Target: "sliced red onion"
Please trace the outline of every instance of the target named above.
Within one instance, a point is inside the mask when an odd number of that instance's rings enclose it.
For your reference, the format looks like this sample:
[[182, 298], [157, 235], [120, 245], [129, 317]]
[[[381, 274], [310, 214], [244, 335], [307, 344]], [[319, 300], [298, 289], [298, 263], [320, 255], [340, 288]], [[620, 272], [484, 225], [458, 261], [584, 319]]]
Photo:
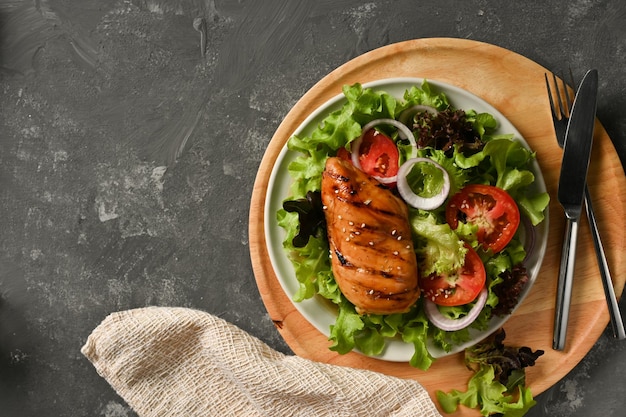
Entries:
[[469, 312], [464, 317], [457, 319], [451, 319], [441, 314], [436, 304], [428, 298], [424, 298], [424, 310], [427, 317], [431, 323], [440, 329], [446, 331], [456, 331], [467, 327], [476, 320], [484, 306], [488, 297], [488, 291], [486, 287], [483, 287], [476, 300], [475, 304]]
[[526, 255], [522, 263], [525, 263], [527, 259], [531, 256], [534, 251], [535, 244], [536, 238], [536, 234], [535, 229], [530, 220], [527, 216], [523, 215], [522, 214], [521, 219], [524, 226], [524, 234], [523, 238], [524, 242], [524, 246], [526, 253]]
[[[438, 208], [445, 202], [450, 190], [450, 181], [448, 173], [443, 167], [434, 161], [428, 158], [421, 157], [410, 159], [400, 166], [397, 177], [397, 187], [400, 194], [407, 203], [413, 207], [425, 210], [432, 210]], [[443, 187], [437, 195], [430, 197], [421, 197], [412, 190], [408, 182], [407, 177], [412, 167], [418, 163], [430, 163], [437, 167], [443, 174]]]
[[[415, 157], [417, 150], [417, 145], [414, 137], [411, 131], [405, 124], [393, 119], [383, 118], [385, 119], [376, 119], [368, 123], [363, 127], [361, 136], [352, 142], [351, 147], [351, 159], [354, 166], [361, 170], [362, 170], [359, 158], [360, 154], [360, 149], [365, 133], [375, 126], [382, 124], [387, 124], [396, 127], [401, 138], [405, 140], [408, 139], [411, 145], [411, 154], [409, 158]], [[374, 176], [372, 177], [384, 184], [391, 184], [397, 182], [397, 176], [386, 177]]]
[[418, 112], [428, 112], [434, 115], [438, 115], [438, 110], [432, 106], [424, 105], [415, 105], [411, 107], [406, 109], [399, 115], [398, 120], [406, 125], [409, 120]]

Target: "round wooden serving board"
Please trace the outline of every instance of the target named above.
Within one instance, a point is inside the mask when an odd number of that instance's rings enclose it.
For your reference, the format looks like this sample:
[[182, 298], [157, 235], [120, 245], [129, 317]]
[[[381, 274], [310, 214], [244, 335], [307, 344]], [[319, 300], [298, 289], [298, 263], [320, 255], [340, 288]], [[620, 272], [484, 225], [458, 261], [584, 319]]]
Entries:
[[[426, 388], [436, 403], [435, 394], [437, 390], [465, 389], [471, 374], [464, 366], [462, 353], [438, 359], [427, 372], [412, 368], [408, 363], [383, 361], [354, 353], [340, 355], [329, 350], [330, 342], [298, 312], [279, 284], [269, 259], [265, 240], [264, 217], [276, 213], [264, 213], [268, 181], [275, 161], [289, 137], [312, 111], [339, 93], [345, 84], [362, 83], [393, 77], [415, 77], [441, 81], [460, 87], [482, 98], [501, 112], [518, 130], [536, 153], [551, 198], [547, 252], [535, 284], [526, 299], [504, 326], [507, 344], [542, 349], [545, 353], [527, 373], [527, 383], [536, 396], [562, 378], [586, 355], [610, 322], [589, 230], [585, 220], [581, 225], [566, 351], [556, 351], [551, 348], [556, 285], [564, 225], [563, 212], [556, 198], [562, 152], [555, 141], [544, 76], [547, 70], [529, 59], [497, 46], [461, 39], [434, 38], [408, 41], [379, 48], [356, 58], [333, 71], [307, 92], [287, 115], [270, 142], [259, 169], [251, 201], [249, 226], [251, 259], [258, 288], [271, 318], [287, 343], [297, 355], [317, 361], [371, 370], [403, 378], [415, 379]], [[625, 223], [626, 177], [611, 141], [601, 124], [597, 122], [588, 180], [606, 253], [613, 276], [615, 292], [621, 295], [626, 277], [625, 249], [626, 244]], [[454, 416], [478, 415], [475, 411], [461, 408]]]

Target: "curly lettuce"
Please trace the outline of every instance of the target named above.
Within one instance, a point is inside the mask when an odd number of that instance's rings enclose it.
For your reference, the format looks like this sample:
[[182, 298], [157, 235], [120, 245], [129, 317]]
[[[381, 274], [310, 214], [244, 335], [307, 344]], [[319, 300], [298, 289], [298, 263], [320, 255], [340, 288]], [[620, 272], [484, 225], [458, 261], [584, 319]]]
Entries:
[[[434, 360], [427, 348], [428, 339], [444, 351], [471, 339], [468, 329], [451, 332], [445, 332], [431, 325], [423, 312], [420, 300], [408, 313], [385, 315], [359, 315], [352, 304], [341, 293], [332, 273], [325, 229], [311, 236], [306, 244], [296, 248], [292, 242], [299, 229], [298, 214], [281, 209], [277, 214], [278, 223], [285, 231], [284, 249], [293, 265], [299, 286], [293, 300], [300, 301], [319, 295], [329, 300], [337, 306], [338, 316], [330, 331], [331, 349], [340, 353], [346, 353], [355, 349], [369, 355], [381, 355], [389, 338], [398, 338], [413, 345], [414, 351], [410, 364], [421, 369], [428, 369]], [[363, 87], [359, 84], [342, 87], [346, 102], [339, 109], [331, 113], [308, 135], [293, 135], [288, 142], [288, 149], [298, 155], [287, 168], [293, 180], [288, 200], [304, 198], [308, 192], [321, 190], [321, 177], [327, 157], [335, 155], [340, 148], [350, 148], [350, 143], [360, 136], [362, 126], [377, 118], [397, 118], [405, 110], [417, 104], [432, 106], [441, 111], [451, 108], [446, 96], [435, 91], [425, 80], [422, 85], [411, 87], [400, 100], [384, 92]], [[492, 115], [466, 110], [465, 117], [485, 146], [465, 153], [456, 144], [449, 153], [431, 148], [420, 149], [417, 154], [433, 159], [447, 170], [451, 181], [451, 192], [455, 193], [468, 183], [487, 183], [500, 186], [508, 190], [535, 225], [543, 220], [543, 213], [549, 199], [546, 193], [526, 194], [527, 187], [535, 180], [527, 166], [535, 156], [509, 135], [493, 134], [497, 124]], [[463, 223], [455, 232], [447, 225], [441, 211], [426, 212], [411, 209], [410, 218], [421, 274], [452, 271], [462, 265], [466, 250], [463, 242], [469, 242], [475, 247], [475, 228]], [[501, 271], [511, 267], [526, 255], [522, 245], [518, 240], [497, 256], [485, 260], [490, 289], [487, 306], [473, 325], [477, 329], [485, 329], [498, 299], [492, 288], [503, 281], [498, 276]], [[451, 307], [447, 313], [452, 316], [465, 314], [462, 307]], [[407, 146], [394, 136], [401, 151]], [[428, 187], [437, 187], [435, 179]]]
[[424, 277], [433, 273], [441, 274], [449, 273], [457, 270], [463, 266], [467, 249], [464, 242], [450, 227], [447, 223], [440, 223], [433, 214], [426, 212], [415, 212], [410, 218], [410, 223], [412, 228], [416, 254], [419, 262], [419, 271]]
[[453, 390], [447, 393], [440, 391], [436, 393], [439, 404], [446, 413], [454, 413], [460, 405], [480, 410], [482, 416], [487, 416], [496, 414], [506, 417], [521, 417], [536, 403], [530, 390], [525, 385], [525, 368], [534, 365], [537, 359], [545, 353], [541, 350], [533, 351], [527, 347], [508, 347], [503, 344], [505, 336], [504, 330], [500, 330], [486, 340], [465, 351], [465, 360], [467, 367], [475, 372], [470, 379], [466, 391]]

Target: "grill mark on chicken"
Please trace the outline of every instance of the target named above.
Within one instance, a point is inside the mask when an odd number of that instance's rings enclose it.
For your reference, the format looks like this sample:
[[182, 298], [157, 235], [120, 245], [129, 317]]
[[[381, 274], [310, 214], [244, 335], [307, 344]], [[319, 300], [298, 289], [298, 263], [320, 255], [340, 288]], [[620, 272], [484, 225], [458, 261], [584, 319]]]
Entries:
[[407, 311], [419, 298], [417, 262], [413, 248], [406, 204], [380, 183], [354, 167], [351, 163], [335, 158], [328, 158], [322, 180], [322, 197], [327, 223], [327, 232], [332, 255], [331, 259], [334, 276], [342, 292], [355, 306], [359, 313], [389, 314]]
[[[350, 178], [337, 173], [328, 172], [328, 177], [334, 179], [336, 184], [332, 187], [337, 199], [355, 207], [368, 207], [371, 205], [371, 201], [367, 199], [359, 200], [356, 197], [359, 193], [352, 183]], [[399, 213], [379, 208], [371, 207], [372, 210], [388, 216], [401, 217]], [[378, 183], [376, 186], [388, 192], [390, 191], [382, 184]]]
[[371, 275], [378, 275], [386, 279], [394, 279], [403, 282], [404, 278], [392, 272], [387, 271], [379, 269], [358, 267], [353, 264], [335, 248], [335, 254], [342, 266], [348, 269], [357, 269], [359, 273]]
[[[337, 196], [337, 199], [353, 206], [356, 208], [364, 208], [368, 207], [371, 203], [355, 201], [350, 199], [342, 198], [341, 196]], [[401, 217], [396, 213], [380, 209], [370, 208], [373, 211], [378, 213], [378, 214], [390, 216], [395, 217]]]
[[347, 267], [352, 267], [353, 265], [337, 250], [335, 250], [335, 253], [338, 259], [342, 266]]

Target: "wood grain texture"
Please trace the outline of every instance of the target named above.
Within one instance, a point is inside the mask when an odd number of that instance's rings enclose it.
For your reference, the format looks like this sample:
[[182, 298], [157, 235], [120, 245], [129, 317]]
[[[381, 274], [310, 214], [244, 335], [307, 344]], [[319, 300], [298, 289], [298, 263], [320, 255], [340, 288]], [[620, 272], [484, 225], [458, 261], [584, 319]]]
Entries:
[[[471, 374], [463, 364], [462, 353], [440, 359], [426, 372], [412, 368], [408, 363], [385, 362], [355, 353], [339, 355], [329, 350], [330, 341], [303, 318], [283, 291], [273, 271], [266, 247], [263, 221], [268, 180], [276, 158], [290, 136], [311, 111], [341, 92], [342, 85], [394, 77], [417, 77], [442, 81], [462, 88], [482, 98], [500, 111], [519, 131], [535, 151], [551, 198], [547, 252], [536, 282], [528, 296], [504, 327], [507, 333], [507, 344], [525, 345], [546, 351], [534, 367], [528, 370], [527, 382], [535, 395], [541, 393], [566, 375], [589, 351], [610, 322], [587, 222], [582, 221], [566, 351], [558, 352], [551, 349], [555, 293], [564, 224], [563, 212], [556, 199], [561, 153], [554, 136], [544, 77], [547, 70], [529, 59], [500, 47], [474, 41], [444, 38], [431, 38], [402, 42], [377, 49], [352, 60], [330, 73], [306, 93], [287, 115], [269, 144], [258, 172], [251, 201], [249, 232], [252, 263], [259, 291], [270, 316], [285, 340], [296, 354], [313, 360], [351, 367], [368, 369], [399, 377], [416, 379], [434, 396], [437, 390], [464, 389]], [[599, 121], [596, 125], [592, 158], [588, 180], [617, 295], [622, 293], [626, 274], [624, 258], [626, 213], [623, 201], [626, 197], [626, 178], [612, 143]], [[472, 416], [477, 414], [474, 410], [461, 409], [454, 416]]]

